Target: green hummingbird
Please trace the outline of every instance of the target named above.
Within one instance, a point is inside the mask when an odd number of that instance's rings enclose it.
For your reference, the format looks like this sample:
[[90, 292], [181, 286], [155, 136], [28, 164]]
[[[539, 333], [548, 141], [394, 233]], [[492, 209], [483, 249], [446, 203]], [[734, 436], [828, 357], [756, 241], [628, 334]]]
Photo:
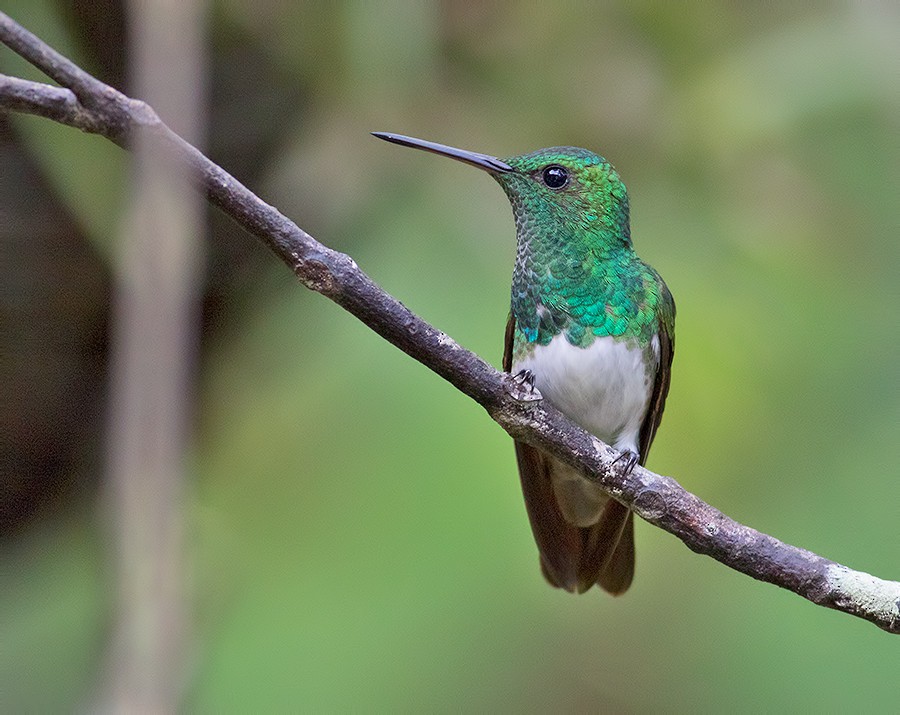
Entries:
[[[487, 171], [502, 186], [512, 206], [517, 230], [517, 248], [512, 280], [511, 309], [506, 328], [503, 369], [536, 388], [547, 401], [580, 426], [621, 452], [617, 460], [626, 472], [645, 462], [662, 416], [669, 387], [674, 347], [675, 300], [659, 274], [635, 255], [630, 234], [628, 195], [620, 176], [604, 158], [583, 148], [553, 147], [503, 159], [400, 135], [380, 132], [373, 135], [390, 142], [450, 157]], [[632, 512], [572, 467], [526, 444], [514, 443], [527, 512], [538, 548], [542, 572], [550, 585], [581, 594], [596, 584], [615, 596], [627, 590], [633, 579], [635, 554]]]

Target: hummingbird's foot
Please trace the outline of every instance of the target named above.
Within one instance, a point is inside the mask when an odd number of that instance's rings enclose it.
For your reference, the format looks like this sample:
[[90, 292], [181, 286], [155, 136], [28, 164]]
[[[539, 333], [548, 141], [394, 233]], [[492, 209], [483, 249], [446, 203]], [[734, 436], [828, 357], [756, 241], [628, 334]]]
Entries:
[[518, 372], [513, 378], [518, 384], [526, 384], [532, 388], [534, 388], [535, 382], [535, 375], [531, 370], [525, 369]]
[[543, 398], [541, 394], [535, 386], [535, 378], [534, 373], [529, 370], [522, 370], [515, 375], [511, 377], [511, 386], [510, 393], [516, 401], [525, 402], [533, 402], [542, 400]]
[[637, 464], [639, 460], [639, 455], [632, 450], [626, 449], [619, 454], [613, 461], [612, 464], [616, 464], [622, 462], [621, 470], [624, 475], [629, 475]]

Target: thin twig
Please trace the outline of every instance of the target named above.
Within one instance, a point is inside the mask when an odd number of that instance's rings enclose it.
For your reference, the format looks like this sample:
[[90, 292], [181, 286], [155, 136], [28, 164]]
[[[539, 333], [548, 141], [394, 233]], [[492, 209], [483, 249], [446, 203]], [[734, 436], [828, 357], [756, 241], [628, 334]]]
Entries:
[[900, 634], [900, 582], [883, 580], [848, 568], [803, 549], [797, 548], [736, 522], [681, 487], [675, 480], [638, 467], [625, 476], [613, 464], [618, 453], [547, 405], [524, 401], [519, 385], [424, 321], [375, 284], [348, 256], [324, 246], [171, 131], [145, 103], [127, 97], [92, 78], [0, 12], [0, 39], [49, 75], [73, 90], [70, 96], [56, 88], [0, 76], [0, 107], [46, 117], [127, 145], [130, 136], [139, 131], [149, 133], [159, 149], [186, 163], [211, 201], [266, 244], [293, 271], [303, 284], [339, 304], [376, 332], [481, 404], [495, 421], [514, 438], [544, 450], [578, 468], [648, 522], [680, 538], [688, 547], [754, 578], [776, 584], [815, 603], [860, 617], [891, 633]]

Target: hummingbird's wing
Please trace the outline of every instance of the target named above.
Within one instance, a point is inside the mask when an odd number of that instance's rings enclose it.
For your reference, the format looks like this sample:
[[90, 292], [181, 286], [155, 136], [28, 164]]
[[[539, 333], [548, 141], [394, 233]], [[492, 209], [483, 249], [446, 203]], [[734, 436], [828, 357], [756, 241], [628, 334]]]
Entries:
[[[633, 515], [627, 508], [612, 498], [608, 500], [597, 522], [589, 527], [577, 527], [567, 522], [560, 509], [553, 488], [551, 473], [555, 466], [566, 468], [558, 461], [527, 444], [515, 441], [515, 448], [525, 504], [534, 537], [539, 550], [542, 573], [551, 585], [572, 592], [584, 593], [596, 583], [614, 595], [622, 594], [630, 585], [634, 570]], [[506, 326], [503, 370], [509, 372], [512, 368], [513, 339], [515, 330], [515, 320], [511, 313]]]
[[[658, 338], [659, 342], [659, 361], [649, 404], [639, 435], [639, 463], [643, 466], [647, 459], [651, 445], [662, 417], [670, 384], [672, 362], [674, 354], [674, 335], [675, 305], [673, 297], [661, 277], [653, 271], [661, 287], [660, 298]], [[610, 503], [620, 507], [626, 512], [627, 518], [622, 533], [611, 559], [600, 574], [598, 582], [604, 589], [614, 594], [620, 594], [628, 588], [633, 578], [635, 556], [634, 552], [633, 513], [610, 498]]]
[[674, 300], [666, 285], [656, 274], [662, 289], [658, 335], [659, 345], [659, 362], [648, 408], [639, 435], [639, 462], [643, 467], [648, 456], [651, 445], [661, 420], [670, 385], [671, 369], [674, 353], [674, 331], [675, 309]]

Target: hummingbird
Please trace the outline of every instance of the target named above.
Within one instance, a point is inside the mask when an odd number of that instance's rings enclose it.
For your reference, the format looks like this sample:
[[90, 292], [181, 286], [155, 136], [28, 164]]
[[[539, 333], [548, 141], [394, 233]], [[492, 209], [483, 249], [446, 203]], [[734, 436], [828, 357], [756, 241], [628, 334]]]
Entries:
[[[675, 303], [660, 274], [636, 256], [631, 240], [628, 195], [623, 181], [608, 160], [587, 149], [566, 146], [540, 149], [524, 155], [499, 158], [397, 134], [377, 132], [373, 135], [389, 142], [442, 155], [487, 171], [501, 186], [511, 203], [516, 226], [517, 242], [502, 368], [541, 393], [542, 397], [579, 426], [621, 452], [616, 461], [626, 474], [645, 462], [661, 419], [669, 389], [674, 346]], [[543, 575], [552, 586], [574, 593], [584, 593], [596, 584], [613, 595], [624, 594], [633, 580], [635, 557], [633, 513], [578, 470], [528, 444], [514, 442], [526, 510], [537, 546]]]

